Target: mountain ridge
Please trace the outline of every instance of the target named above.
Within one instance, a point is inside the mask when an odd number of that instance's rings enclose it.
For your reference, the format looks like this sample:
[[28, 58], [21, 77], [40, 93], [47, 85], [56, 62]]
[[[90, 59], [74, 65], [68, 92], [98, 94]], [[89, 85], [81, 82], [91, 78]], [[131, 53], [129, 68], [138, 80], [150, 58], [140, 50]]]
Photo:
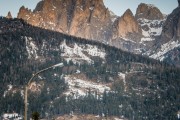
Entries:
[[[77, 1], [72, 5], [70, 0], [68, 0], [64, 3], [56, 0], [52, 0], [52, 1], [45, 0], [38, 3], [34, 11], [29, 13], [30, 14], [34, 15], [34, 17], [38, 16], [38, 19], [44, 19], [41, 21], [33, 20], [37, 18], [32, 18], [31, 15], [27, 19], [28, 14], [23, 15], [23, 13], [20, 8], [20, 10], [18, 14], [18, 18], [21, 18], [33, 25], [35, 24], [37, 27], [37, 24], [33, 22], [33, 21], [37, 21], [39, 25], [38, 26], [49, 29], [53, 29], [60, 32], [66, 33], [80, 37], [88, 39], [93, 39], [105, 42], [109, 42], [112, 38], [113, 37], [114, 39], [113, 32], [113, 26], [114, 22], [110, 20], [111, 18], [110, 11], [104, 5], [103, 1], [101, 0], [96, 1], [94, 0], [89, 0], [85, 2], [83, 0], [79, 0]], [[153, 9], [151, 6], [148, 10], [148, 11], [153, 14], [149, 16], [153, 16], [153, 15], [158, 16], [155, 18], [162, 19], [162, 14], [159, 9], [154, 6]], [[137, 14], [141, 14], [138, 12], [141, 7], [149, 8], [147, 4], [140, 4], [137, 9], [136, 18], [137, 19], [141, 17], [137, 17]], [[127, 28], [127, 31], [124, 36], [125, 36], [131, 33], [131, 29], [129, 32]], [[40, 25], [42, 22], [47, 25], [44, 26]], [[45, 20], [45, 17], [50, 18], [52, 18], [48, 20]], [[41, 15], [39, 16], [38, 12], [41, 12]], [[59, 11], [64, 11], [64, 13], [63, 14]], [[49, 21], [52, 21], [51, 25], [50, 25]], [[50, 14], [52, 15], [48, 17], [49, 13]], [[116, 29], [120, 32], [122, 31], [120, 30]], [[148, 15], [142, 15], [144, 16], [148, 16]], [[54, 25], [59, 26], [55, 28], [56, 27]], [[61, 6], [63, 7], [58, 7]], [[59, 18], [57, 17], [60, 16]], [[104, 32], [101, 31], [103, 30]]]
[[[159, 50], [163, 50], [163, 46], [171, 42], [168, 41], [179, 41], [179, 29], [178, 18], [173, 17], [174, 11], [167, 17], [164, 16], [159, 9], [155, 6], [150, 4], [140, 3], [137, 8], [135, 15], [129, 14], [125, 12], [126, 14], [119, 17], [112, 14], [112, 12], [106, 8], [102, 0], [86, 0], [88, 1], [80, 0], [74, 1], [68, 0], [64, 1], [54, 0], [44, 0], [39, 2], [34, 10], [32, 11], [24, 7], [20, 8], [17, 18], [20, 18], [33, 25], [52, 30], [75, 36], [98, 41], [121, 49], [127, 51], [137, 54], [145, 55], [150, 57], [154, 56], [158, 56]], [[179, 66], [178, 61], [177, 61], [167, 53], [174, 50], [170, 48], [168, 52], [166, 49], [166, 53], [162, 54], [161, 55], [161, 59], [158, 57], [152, 57], [158, 60], [167, 60], [162, 58], [167, 58], [170, 64], [175, 64]], [[178, 53], [176, 59], [179, 60], [179, 55]], [[178, 11], [179, 7], [174, 10]], [[175, 16], [179, 16], [177, 12]], [[180, 46], [175, 46], [176, 49]], [[172, 37], [176, 37], [177, 35], [177, 39]], [[176, 36], [172, 35], [176, 34]]]

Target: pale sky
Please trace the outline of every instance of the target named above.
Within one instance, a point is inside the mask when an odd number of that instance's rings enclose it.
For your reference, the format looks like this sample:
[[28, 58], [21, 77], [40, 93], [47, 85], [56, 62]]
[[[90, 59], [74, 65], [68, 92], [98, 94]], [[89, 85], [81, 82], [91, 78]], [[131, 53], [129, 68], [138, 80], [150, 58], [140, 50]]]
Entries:
[[[162, 13], [167, 14], [171, 13], [173, 9], [175, 9], [178, 5], [177, 0], [104, 0], [104, 2], [106, 6], [107, 7], [117, 15], [120, 16], [126, 11], [126, 9], [130, 8], [134, 14], [135, 14], [137, 7], [140, 3], [154, 4], [156, 6], [160, 9]], [[0, 0], [0, 16], [6, 16], [9, 10], [10, 11], [11, 11], [13, 17], [16, 17], [20, 7], [23, 5], [28, 8], [32, 10], [34, 9], [36, 5], [40, 0]]]

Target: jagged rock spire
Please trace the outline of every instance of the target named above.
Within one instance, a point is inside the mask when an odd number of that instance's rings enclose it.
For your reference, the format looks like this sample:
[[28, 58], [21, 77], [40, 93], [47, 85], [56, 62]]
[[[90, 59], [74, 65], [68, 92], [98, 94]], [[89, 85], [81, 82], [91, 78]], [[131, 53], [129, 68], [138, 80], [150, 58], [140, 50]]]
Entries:
[[178, 5], [180, 8], [180, 0], [178, 0]]
[[9, 11], [6, 17], [6, 18], [11, 19], [12, 17], [11, 12]]
[[131, 34], [135, 34], [138, 35], [136, 36], [141, 35], [141, 30], [139, 25], [138, 24], [138, 23], [135, 18], [131, 10], [129, 9], [127, 9], [123, 15], [116, 20], [114, 24], [115, 30], [114, 32], [113, 30], [113, 37], [116, 38], [120, 37], [125, 38], [129, 38], [131, 37], [127, 35]]

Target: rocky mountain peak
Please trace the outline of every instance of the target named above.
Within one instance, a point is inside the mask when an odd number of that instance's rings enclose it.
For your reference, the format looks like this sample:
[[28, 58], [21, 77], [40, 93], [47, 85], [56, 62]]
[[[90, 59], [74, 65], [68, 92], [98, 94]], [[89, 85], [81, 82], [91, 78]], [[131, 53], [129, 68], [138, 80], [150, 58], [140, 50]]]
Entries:
[[11, 12], [9, 11], [6, 17], [6, 18], [11, 19], [12, 17]]
[[127, 9], [123, 15], [123, 16], [128, 15], [133, 16], [133, 14], [131, 10], [129, 9]]
[[26, 15], [30, 13], [32, 11], [28, 10], [29, 9], [24, 7], [26, 6], [22, 6], [19, 10], [18, 16], [16, 17], [21, 18]]
[[43, 7], [44, 1], [40, 1], [36, 6], [36, 7], [33, 12], [40, 11], [44, 8]]
[[180, 0], [178, 0], [178, 5], [180, 8]]
[[103, 0], [44, 0], [39, 2], [33, 12], [29, 12], [28, 10], [23, 7], [19, 10], [18, 18], [21, 18], [33, 25], [52, 30], [72, 35], [83, 38], [100, 40], [109, 39], [110, 35], [106, 33], [110, 33], [110, 27], [112, 23], [109, 10], [104, 6]]
[[163, 15], [159, 9], [155, 6], [151, 4], [149, 4], [141, 3], [138, 7], [136, 11], [136, 16], [135, 14], [136, 19], [143, 18], [151, 20], [162, 20], [163, 19]]
[[127, 9], [124, 14], [115, 21], [114, 26], [115, 27], [113, 37], [115, 38], [119, 38], [117, 37], [132, 39], [132, 35], [135, 34], [138, 36], [137, 34], [141, 34], [141, 29], [139, 25], [138, 24], [138, 23], [133, 15], [132, 11], [129, 9]]

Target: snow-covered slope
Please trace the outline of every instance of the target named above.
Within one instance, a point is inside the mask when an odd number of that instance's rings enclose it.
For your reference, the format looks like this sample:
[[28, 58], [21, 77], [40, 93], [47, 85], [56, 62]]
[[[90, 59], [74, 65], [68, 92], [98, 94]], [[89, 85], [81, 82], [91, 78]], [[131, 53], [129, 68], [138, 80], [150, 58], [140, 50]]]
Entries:
[[25, 36], [26, 45], [26, 49], [28, 53], [28, 57], [29, 59], [32, 58], [38, 59], [38, 55], [37, 54], [38, 48], [34, 42], [31, 37], [27, 37]]
[[102, 95], [105, 90], [108, 91], [112, 90], [111, 89], [108, 85], [108, 84], [97, 83], [92, 81], [84, 80], [86, 79], [81, 79], [74, 77], [70, 76], [66, 76], [65, 79], [65, 81], [68, 85], [68, 92], [67, 90], [64, 94], [68, 96], [73, 96], [74, 99], [88, 95], [89, 90], [90, 91], [94, 93], [97, 93], [97, 95]]
[[152, 58], [162, 61], [167, 57], [168, 52], [169, 52], [174, 49], [180, 46], [180, 42], [178, 40], [176, 41], [170, 41], [162, 45], [161, 46], [160, 50], [159, 50], [150, 56]]
[[71, 47], [66, 44], [66, 41], [65, 41], [60, 45], [60, 49], [64, 52], [60, 55], [63, 57], [68, 61], [71, 60], [75, 63], [79, 63], [79, 64], [83, 61], [85, 61], [89, 63], [89, 64], [93, 64], [94, 62], [91, 58], [92, 56], [96, 57], [100, 57], [101, 59], [105, 59], [106, 54], [104, 50], [99, 49], [95, 46], [89, 45], [79, 45], [75, 43], [72, 47], [71, 45]]
[[141, 38], [141, 42], [151, 41], [155, 40], [155, 37], [160, 36], [162, 31], [162, 27], [163, 23], [165, 20], [150, 20], [142, 18], [141, 18], [139, 19], [138, 20], [139, 24], [141, 25], [143, 38]]

